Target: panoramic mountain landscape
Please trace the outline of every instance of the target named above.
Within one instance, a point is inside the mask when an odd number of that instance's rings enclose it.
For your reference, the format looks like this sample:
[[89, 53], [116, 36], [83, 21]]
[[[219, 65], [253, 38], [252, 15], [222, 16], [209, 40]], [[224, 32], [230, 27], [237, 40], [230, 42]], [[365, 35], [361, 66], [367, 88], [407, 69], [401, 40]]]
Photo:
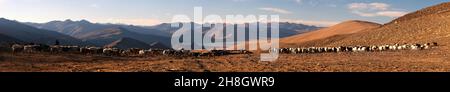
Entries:
[[[352, 3], [343, 5], [351, 12], [345, 12], [357, 17], [342, 18], [345, 15], [328, 16], [332, 19], [339, 18], [340, 22], [328, 21], [313, 21], [297, 20], [304, 23], [292, 22], [280, 22], [280, 39], [280, 48], [265, 49], [261, 51], [247, 50], [171, 50], [171, 35], [182, 27], [171, 27], [169, 23], [157, 23], [153, 25], [136, 25], [105, 23], [94, 23], [83, 19], [76, 21], [69, 19], [62, 21], [55, 20], [44, 23], [37, 23], [25, 21], [21, 22], [10, 19], [0, 18], [0, 42], [2, 47], [0, 71], [36, 71], [99, 72], [369, 72], [450, 72], [450, 59], [450, 47], [450, 2], [436, 2], [422, 5], [418, 8], [407, 8], [411, 12], [398, 12], [392, 5], [376, 2], [374, 3]], [[48, 52], [43, 51], [39, 52], [13, 47], [15, 43], [23, 44], [32, 43], [51, 45], [60, 44], [62, 49], [52, 47]], [[261, 62], [260, 52], [275, 52], [279, 54], [278, 59], [272, 62]], [[285, 16], [294, 16], [295, 12], [291, 11], [268, 8], [261, 8], [257, 10], [276, 12]], [[200, 26], [205, 24], [192, 23], [188, 26], [196, 25], [196, 29], [203, 29], [203, 34], [213, 30], [215, 26]], [[241, 24], [236, 24], [235, 29], [249, 29]], [[235, 35], [234, 33], [217, 33], [224, 36]], [[254, 39], [248, 39], [250, 43], [259, 43]], [[372, 11], [380, 11], [371, 15]], [[131, 48], [140, 50], [136, 51], [130, 50]], [[71, 51], [76, 46], [80, 47]], [[343, 8], [337, 6], [333, 8]]]

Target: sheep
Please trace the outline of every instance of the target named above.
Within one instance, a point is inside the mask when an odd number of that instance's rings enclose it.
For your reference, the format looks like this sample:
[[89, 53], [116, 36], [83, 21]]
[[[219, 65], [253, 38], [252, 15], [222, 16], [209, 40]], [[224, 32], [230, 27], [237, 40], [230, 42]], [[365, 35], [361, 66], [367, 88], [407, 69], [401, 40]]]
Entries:
[[77, 46], [67, 46], [53, 45], [54, 46], [50, 46], [50, 52], [58, 53], [65, 52], [75, 52], [79, 51], [80, 48]]
[[430, 47], [430, 45], [428, 44], [423, 44], [421, 47], [421, 49], [429, 49]]
[[413, 50], [419, 50], [419, 49], [421, 45], [419, 44], [413, 44], [415, 45], [410, 45], [410, 48]]
[[122, 52], [123, 51], [117, 48], [104, 48], [102, 52], [103, 52], [104, 55], [113, 56], [120, 56]]
[[66, 52], [76, 52], [81, 48], [78, 46], [63, 46], [63, 51]]
[[121, 52], [122, 55], [127, 56], [135, 55], [139, 55], [139, 52], [143, 49], [135, 48], [132, 48], [125, 50]]
[[62, 48], [58, 45], [53, 45], [55, 46], [50, 46], [50, 52], [56, 52], [57, 53], [62, 52]]
[[23, 47], [25, 52], [40, 52], [49, 51], [50, 50], [50, 46], [41, 44], [37, 45], [33, 44], [35, 45], [26, 45]]
[[438, 43], [436, 42], [432, 42], [433, 45], [431, 46], [438, 46]]
[[15, 53], [16, 52], [20, 52], [24, 50], [24, 46], [19, 44], [15, 44], [11, 46], [12, 51]]
[[99, 54], [103, 53], [103, 48], [99, 47], [81, 47], [80, 49], [79, 47], [79, 52], [83, 54]]

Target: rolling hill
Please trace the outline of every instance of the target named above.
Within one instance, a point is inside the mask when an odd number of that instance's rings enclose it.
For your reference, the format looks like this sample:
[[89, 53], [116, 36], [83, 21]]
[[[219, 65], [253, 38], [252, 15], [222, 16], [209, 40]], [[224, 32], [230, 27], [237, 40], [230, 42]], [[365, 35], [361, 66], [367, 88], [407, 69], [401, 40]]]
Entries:
[[84, 35], [79, 35], [79, 38], [85, 41], [87, 41], [95, 44], [100, 46], [104, 46], [109, 44], [115, 41], [117, 41], [123, 38], [130, 38], [138, 40], [147, 44], [151, 44], [155, 42], [163, 42], [160, 44], [164, 44], [166, 46], [170, 46], [170, 38], [166, 37], [153, 35], [141, 34], [133, 32], [121, 27], [117, 27], [119, 28], [112, 28], [103, 30], [93, 31], [86, 33], [82, 34]]
[[[296, 36], [290, 37], [281, 41], [290, 44], [281, 44], [286, 47], [309, 46], [337, 46], [360, 45], [377, 45], [403, 43], [420, 43], [437, 42], [443, 46], [447, 49], [447, 44], [449, 44], [450, 36], [450, 2], [448, 2], [425, 8], [408, 14], [407, 14], [381, 26], [354, 33], [348, 34], [344, 34], [336, 35], [311, 41], [304, 42], [296, 40], [303, 40], [301, 39], [296, 39], [295, 40]], [[347, 26], [350, 28], [354, 28], [354, 26]]]
[[280, 33], [279, 37], [282, 38], [288, 37], [300, 34], [302, 34], [318, 30], [318, 29], [322, 29], [322, 27], [319, 27], [307, 25], [297, 23], [281, 22], [279, 24], [279, 29], [280, 27], [279, 31]]
[[62, 34], [57, 32], [46, 30], [39, 29], [34, 27], [23, 24], [19, 22], [6, 19], [2, 18], [0, 18], [0, 34], [7, 35], [5, 36], [13, 37], [19, 40], [26, 42], [32, 43], [49, 44], [54, 44], [55, 40], [59, 40], [61, 44], [68, 45], [89, 45], [86, 43], [82, 42], [82, 41], [67, 35]]
[[24, 42], [20, 40], [12, 37], [10, 37], [6, 35], [0, 34], [0, 51], [3, 51], [10, 48], [11, 45], [15, 43], [22, 43]]
[[144, 42], [141, 42], [141, 41], [126, 37], [124, 38], [122, 38], [107, 45], [104, 46], [107, 47], [113, 47], [121, 49], [138, 48], [144, 49], [157, 48], [167, 48], [167, 46], [165, 46], [156, 42], [150, 45]]
[[19, 43], [24, 42], [20, 40], [6, 35], [0, 34], [0, 44], [4, 44], [5, 43], [9, 44], [14, 43]]
[[386, 24], [379, 28], [369, 31], [350, 35], [344, 39], [335, 42], [328, 45], [352, 45], [359, 44], [363, 45], [368, 44], [381, 44], [404, 43], [416, 43], [437, 42], [443, 44], [448, 44], [450, 39], [450, 3], [443, 3], [441, 4], [422, 9], [417, 11], [398, 18], [389, 23]]
[[361, 32], [372, 29], [377, 28], [381, 26], [380, 24], [364, 21], [354, 20], [350, 20], [352, 21], [347, 21], [330, 27], [321, 29], [316, 31], [308, 32], [309, 33], [300, 34], [284, 38], [280, 39], [280, 43], [282, 43], [281, 47], [286, 46], [300, 46], [313, 45], [310, 43], [316, 43], [318, 42], [314, 42], [308, 43], [306, 42], [313, 41], [314, 41], [327, 38], [330, 37], [336, 36], [343, 35], [351, 34]]

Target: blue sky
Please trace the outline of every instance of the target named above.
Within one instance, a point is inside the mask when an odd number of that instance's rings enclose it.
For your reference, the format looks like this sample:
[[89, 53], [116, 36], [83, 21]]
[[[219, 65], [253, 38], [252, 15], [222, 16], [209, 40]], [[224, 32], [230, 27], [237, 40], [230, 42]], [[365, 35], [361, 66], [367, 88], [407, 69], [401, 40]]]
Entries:
[[347, 20], [363, 20], [381, 23], [386, 23], [399, 16], [429, 6], [449, 1], [447, 0], [0, 0], [0, 17], [16, 20], [23, 22], [36, 22], [41, 23], [56, 20], [63, 20], [67, 19], [78, 20], [85, 19], [93, 22], [104, 23], [119, 23], [139, 25], [153, 25], [166, 22], [171, 22], [171, 18], [176, 14], [183, 14], [193, 16], [193, 7], [198, 6], [203, 7], [204, 16], [211, 14], [217, 14], [221, 16], [241, 14], [244, 15], [269, 15], [276, 14], [280, 16], [281, 21], [295, 22], [307, 24], [311, 25], [326, 26], [332, 25]]

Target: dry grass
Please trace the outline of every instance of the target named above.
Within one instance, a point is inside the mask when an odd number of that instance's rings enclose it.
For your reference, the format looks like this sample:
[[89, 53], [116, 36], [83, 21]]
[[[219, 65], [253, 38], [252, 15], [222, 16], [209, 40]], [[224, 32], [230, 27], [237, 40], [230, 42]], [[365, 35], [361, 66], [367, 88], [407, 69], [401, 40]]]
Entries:
[[339, 53], [307, 54], [291, 55], [293, 54], [284, 54], [275, 62], [260, 62], [257, 55], [235, 55], [215, 57], [192, 58], [194, 57], [178, 58], [162, 56], [154, 57], [116, 57], [90, 56], [71, 54], [60, 54], [56, 55], [46, 54], [17, 54], [5, 53], [1, 54], [0, 63], [0, 71], [5, 72], [211, 72], [296, 72], [425, 72], [450, 72], [450, 59], [445, 52], [440, 51], [436, 47], [435, 49], [419, 51], [404, 51], [382, 52]]

